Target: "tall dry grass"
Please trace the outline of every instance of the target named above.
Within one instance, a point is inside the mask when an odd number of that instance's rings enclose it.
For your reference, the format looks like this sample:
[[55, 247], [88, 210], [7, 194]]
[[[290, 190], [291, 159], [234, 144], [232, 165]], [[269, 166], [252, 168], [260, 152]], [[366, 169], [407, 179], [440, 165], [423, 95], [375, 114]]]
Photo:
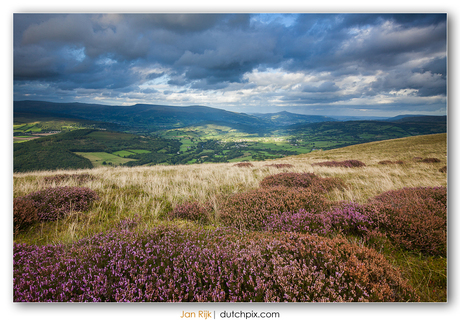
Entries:
[[[150, 228], [166, 222], [176, 222], [180, 226], [195, 226], [186, 222], [168, 219], [167, 214], [178, 204], [188, 201], [209, 202], [213, 205], [215, 213], [214, 225], [219, 224], [219, 199], [235, 193], [244, 192], [258, 187], [261, 180], [266, 176], [284, 172], [311, 172], [321, 177], [336, 177], [342, 179], [347, 186], [345, 190], [334, 190], [328, 194], [328, 200], [344, 200], [362, 203], [373, 197], [386, 191], [409, 187], [432, 186], [444, 186], [448, 183], [446, 173], [439, 172], [439, 168], [447, 164], [447, 147], [446, 134], [436, 134], [357, 145], [329, 151], [315, 152], [298, 156], [292, 156], [277, 160], [276, 163], [291, 164], [291, 168], [275, 168], [268, 166], [275, 161], [252, 162], [253, 167], [239, 168], [233, 163], [173, 166], [103, 167], [87, 170], [34, 172], [14, 174], [14, 197], [20, 197], [47, 187], [64, 186], [84, 186], [97, 191], [101, 199], [95, 203], [88, 213], [75, 213], [64, 220], [50, 224], [41, 224], [17, 237], [16, 242], [43, 244], [58, 242], [71, 242], [91, 234], [112, 228], [123, 219], [137, 215], [141, 217], [140, 228]], [[310, 165], [322, 161], [340, 161], [350, 159], [360, 160], [367, 165], [363, 168], [335, 168]], [[94, 175], [94, 179], [82, 183], [70, 178], [60, 182], [45, 182], [43, 178], [59, 174], [86, 174]], [[421, 163], [413, 157], [432, 158], [439, 158], [441, 163]], [[384, 160], [402, 160], [404, 164], [381, 165], [378, 162]]]

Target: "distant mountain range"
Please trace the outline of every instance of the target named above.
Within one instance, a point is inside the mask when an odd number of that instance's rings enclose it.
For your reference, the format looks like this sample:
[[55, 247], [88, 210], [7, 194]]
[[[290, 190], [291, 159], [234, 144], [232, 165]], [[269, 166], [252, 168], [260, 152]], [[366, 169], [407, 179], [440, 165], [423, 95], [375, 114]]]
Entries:
[[205, 122], [223, 122], [235, 125], [258, 127], [264, 127], [269, 126], [264, 122], [255, 116], [202, 106], [189, 106], [185, 107], [158, 105], [152, 105], [138, 104], [131, 106], [114, 106], [93, 104], [73, 103], [58, 103], [38, 101], [14, 101], [14, 114], [21, 113], [25, 113], [41, 115], [52, 115], [64, 118], [74, 118], [92, 120], [101, 122], [112, 123], [131, 128], [144, 129], [147, 131], [153, 131], [178, 128]]
[[[143, 130], [149, 132], [184, 127], [198, 124], [215, 123], [229, 125], [236, 129], [250, 129], [255, 132], [261, 132], [298, 124], [308, 124], [326, 122], [363, 119], [364, 118], [340, 116], [336, 118], [327, 116], [298, 114], [285, 111], [274, 113], [256, 113], [252, 114], [238, 113], [220, 109], [203, 106], [188, 106], [184, 107], [176, 106], [156, 105], [138, 104], [130, 106], [115, 106], [94, 104], [72, 103], [59, 103], [40, 101], [14, 101], [14, 116], [25, 115], [50, 116], [66, 118], [82, 119], [114, 124], [131, 129]], [[368, 120], [378, 120], [392, 122], [430, 122], [434, 120], [438, 123], [446, 120], [446, 116], [401, 115], [389, 118], [368, 118]]]

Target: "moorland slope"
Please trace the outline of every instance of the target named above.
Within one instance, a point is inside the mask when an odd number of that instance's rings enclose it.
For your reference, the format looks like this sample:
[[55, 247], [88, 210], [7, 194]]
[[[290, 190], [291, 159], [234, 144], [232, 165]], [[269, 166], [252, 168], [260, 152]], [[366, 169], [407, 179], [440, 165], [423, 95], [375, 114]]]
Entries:
[[[96, 193], [98, 197], [80, 211], [71, 209], [54, 220], [36, 222], [15, 235], [15, 300], [92, 300], [103, 301], [301, 301], [380, 301], [447, 301], [446, 188], [447, 134], [435, 134], [376, 142], [288, 157], [282, 159], [241, 164], [229, 163], [172, 166], [106, 167], [69, 171], [45, 171], [14, 174], [14, 199], [41, 197], [37, 192], [55, 193], [63, 187], [81, 187]], [[106, 279], [105, 284], [86, 277], [94, 292], [91, 298], [83, 288], [55, 293], [48, 279], [55, 272], [50, 268], [34, 278], [28, 270], [36, 257], [45, 260], [39, 246], [56, 250], [47, 262], [61, 264], [51, 268], [69, 267], [90, 270]], [[406, 227], [407, 236], [395, 235], [405, 223], [388, 199], [399, 199], [398, 203], [414, 224], [421, 224], [416, 236], [427, 238], [429, 242], [419, 242]], [[47, 291], [31, 291], [21, 277], [46, 283]], [[359, 161], [366, 166], [357, 167], [323, 166], [323, 162], [340, 162], [349, 160]], [[148, 277], [151, 282], [166, 280], [170, 290], [144, 284], [137, 286], [142, 275]], [[61, 280], [64, 287], [69, 281], [79, 282], [83, 279], [67, 273]], [[321, 259], [312, 248], [330, 255], [330, 262]], [[281, 195], [279, 189], [266, 184], [284, 180]], [[258, 220], [257, 226], [246, 226], [242, 220]], [[63, 264], [78, 255], [79, 261], [75, 264]], [[428, 221], [431, 229], [437, 226], [435, 233], [423, 227]], [[150, 270], [154, 268], [161, 272], [161, 279]], [[130, 265], [125, 269], [118, 268], [117, 263]], [[139, 251], [140, 259], [130, 257]], [[266, 261], [267, 267], [256, 266]], [[291, 247], [293, 240], [300, 243]], [[240, 276], [249, 276], [240, 282]], [[349, 290], [343, 290], [345, 281]]]

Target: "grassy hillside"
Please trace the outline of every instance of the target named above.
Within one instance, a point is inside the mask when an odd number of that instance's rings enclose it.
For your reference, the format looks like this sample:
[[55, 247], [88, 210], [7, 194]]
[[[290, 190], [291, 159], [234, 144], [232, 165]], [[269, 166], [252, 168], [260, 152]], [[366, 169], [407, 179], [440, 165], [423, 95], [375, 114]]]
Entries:
[[404, 118], [392, 122], [382, 121], [360, 121], [330, 122], [296, 125], [287, 128], [286, 132], [291, 135], [293, 140], [305, 146], [309, 144], [310, 147], [324, 150], [342, 147], [351, 145], [377, 141], [421, 135], [444, 133], [446, 132], [446, 123], [447, 119], [444, 117], [433, 117], [425, 116], [418, 118]]
[[[435, 187], [447, 185], [447, 175], [439, 170], [447, 164], [447, 147], [446, 134], [435, 134], [363, 144], [327, 151], [321, 151], [264, 162], [252, 162], [252, 166], [239, 167], [232, 163], [173, 166], [148, 166], [112, 168], [108, 167], [71, 171], [49, 171], [14, 174], [14, 197], [21, 197], [50, 187], [79, 186], [94, 190], [100, 196], [88, 211], [72, 213], [59, 221], [37, 223], [15, 237], [15, 242], [40, 245], [59, 244], [73, 244], [81, 239], [118, 228], [122, 224], [135, 224], [134, 232], [155, 231], [162, 226], [176, 228], [180, 231], [192, 231], [213, 230], [224, 225], [225, 203], [240, 193], [255, 192], [265, 177], [283, 173], [313, 173], [321, 178], [334, 178], [343, 182], [344, 187], [337, 187], [322, 197], [331, 202], [347, 201], [365, 205], [371, 198], [386, 192], [407, 187]], [[390, 240], [386, 239], [368, 246], [382, 255], [406, 279], [422, 301], [446, 301], [446, 257], [428, 255], [402, 248]], [[188, 202], [195, 202], [207, 207], [209, 212], [205, 222], [177, 218], [173, 216], [178, 207]], [[327, 161], [340, 161], [345, 160], [360, 160], [367, 166], [360, 168], [326, 167], [312, 164]], [[367, 246], [368, 242], [358, 236], [345, 234], [345, 239], [360, 246]], [[437, 158], [439, 162], [431, 163], [421, 162], [427, 158]], [[60, 178], [55, 175], [75, 175], [78, 177]], [[83, 181], [77, 175], [91, 175]], [[382, 161], [400, 162], [392, 164], [379, 164]], [[284, 164], [277, 168], [271, 164]], [[269, 239], [262, 232], [263, 240]], [[335, 240], [344, 236], [332, 236]]]
[[[88, 129], [81, 129], [69, 132], [65, 132], [40, 138], [30, 141], [14, 144], [14, 172], [24, 172], [38, 170], [73, 169], [79, 169], [96, 167], [104, 164], [117, 165], [124, 163], [137, 164], [169, 162], [179, 149], [180, 144], [174, 141], [152, 137], [141, 136], [125, 133]], [[131, 150], [130, 158], [123, 158], [117, 153], [123, 150]]]
[[85, 119], [95, 121], [99, 121], [128, 127], [134, 129], [149, 132], [165, 129], [171, 129], [208, 121], [221, 121], [237, 125], [242, 125], [256, 127], [266, 126], [257, 117], [204, 106], [191, 106], [185, 107], [156, 105], [138, 104], [131, 106], [113, 106], [93, 104], [71, 103], [59, 103], [39, 101], [14, 101], [14, 114], [20, 113], [24, 114], [29, 113], [40, 114], [48, 116], [59, 116], [63, 118], [68, 118]]

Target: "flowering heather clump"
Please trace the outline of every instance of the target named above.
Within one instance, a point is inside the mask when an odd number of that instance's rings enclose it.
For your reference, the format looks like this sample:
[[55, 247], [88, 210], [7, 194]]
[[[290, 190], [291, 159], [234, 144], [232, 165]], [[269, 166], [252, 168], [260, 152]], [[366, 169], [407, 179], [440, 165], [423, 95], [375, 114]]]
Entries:
[[321, 178], [313, 173], [294, 173], [282, 173], [269, 176], [265, 177], [260, 183], [260, 187], [265, 188], [273, 187], [277, 186], [294, 187], [312, 188], [313, 190], [324, 191], [329, 191], [335, 188], [343, 188], [344, 185], [341, 179], [335, 178]]
[[196, 202], [186, 202], [182, 204], [177, 205], [169, 214], [172, 218], [176, 218], [183, 219], [200, 222], [204, 223], [208, 220], [208, 216], [212, 211], [212, 206], [209, 204], [201, 204], [195, 201]]
[[423, 159], [419, 162], [430, 163], [437, 163], [442, 162], [439, 159], [435, 158], [425, 158]]
[[120, 222], [118, 224], [118, 228], [122, 230], [128, 230], [128, 231], [137, 227], [140, 222], [141, 218], [138, 214], [136, 214], [131, 218], [127, 218], [120, 220]]
[[349, 168], [362, 167], [366, 166], [365, 163], [362, 162], [357, 160], [346, 160], [344, 161], [329, 161], [314, 163], [313, 162], [312, 166], [318, 165], [316, 166], [338, 167], [344, 167]]
[[68, 213], [72, 211], [86, 211], [89, 207], [90, 203], [99, 198], [96, 192], [88, 188], [82, 187], [56, 187], [54, 188], [49, 188], [29, 194], [24, 198], [31, 200], [37, 211], [40, 221], [52, 221], [63, 217]]
[[379, 161], [378, 164], [382, 165], [397, 164], [404, 164], [404, 162], [399, 160], [398, 161], [382, 160], [384, 161]]
[[82, 183], [94, 180], [97, 178], [93, 175], [87, 174], [56, 174], [58, 175], [44, 177], [43, 180], [46, 183], [58, 183], [69, 180], [74, 180], [78, 182], [78, 183]]
[[291, 164], [271, 164], [266, 166], [270, 167], [274, 167], [278, 169], [283, 168], [290, 168], [295, 167]]
[[380, 195], [371, 200], [370, 203], [376, 210], [376, 214], [379, 218], [380, 228], [384, 230], [390, 238], [408, 250], [415, 250], [428, 254], [445, 256], [447, 247], [447, 191], [446, 187], [428, 187], [426, 188], [406, 188], [387, 192]]
[[264, 230], [271, 231], [307, 233], [310, 234], [328, 235], [340, 233], [346, 235], [366, 236], [375, 227], [371, 216], [367, 213], [363, 212], [361, 206], [351, 203], [347, 203], [339, 207], [335, 207], [330, 211], [326, 211], [319, 213], [313, 213], [302, 210], [295, 212], [286, 212], [279, 214], [275, 214], [268, 216], [263, 228]]
[[291, 188], [278, 186], [276, 187], [262, 188], [242, 193], [232, 195], [223, 202], [220, 211], [220, 215], [221, 219], [225, 225], [236, 226], [240, 228], [253, 229], [257, 230], [263, 227], [268, 217], [273, 214], [277, 214], [290, 211], [296, 212], [302, 209], [311, 212], [326, 210], [328, 203], [322, 194], [309, 188]]
[[236, 164], [233, 166], [242, 167], [253, 167], [253, 164], [249, 162], [241, 162]]
[[14, 235], [18, 234], [22, 231], [26, 229], [31, 225], [39, 220], [37, 213], [37, 210], [31, 200], [25, 199], [20, 197], [18, 198], [14, 198], [13, 203], [13, 215]]
[[125, 231], [102, 234], [68, 245], [28, 246], [24, 244], [14, 244], [13, 297], [14, 302], [250, 302], [395, 302], [418, 301], [417, 297], [395, 269], [385, 258], [374, 250], [354, 244], [340, 238], [331, 239], [312, 235], [289, 233], [256, 233], [250, 236], [242, 236], [230, 229], [206, 230], [193, 230], [163, 227], [157, 227], [150, 232], [138, 233]]

